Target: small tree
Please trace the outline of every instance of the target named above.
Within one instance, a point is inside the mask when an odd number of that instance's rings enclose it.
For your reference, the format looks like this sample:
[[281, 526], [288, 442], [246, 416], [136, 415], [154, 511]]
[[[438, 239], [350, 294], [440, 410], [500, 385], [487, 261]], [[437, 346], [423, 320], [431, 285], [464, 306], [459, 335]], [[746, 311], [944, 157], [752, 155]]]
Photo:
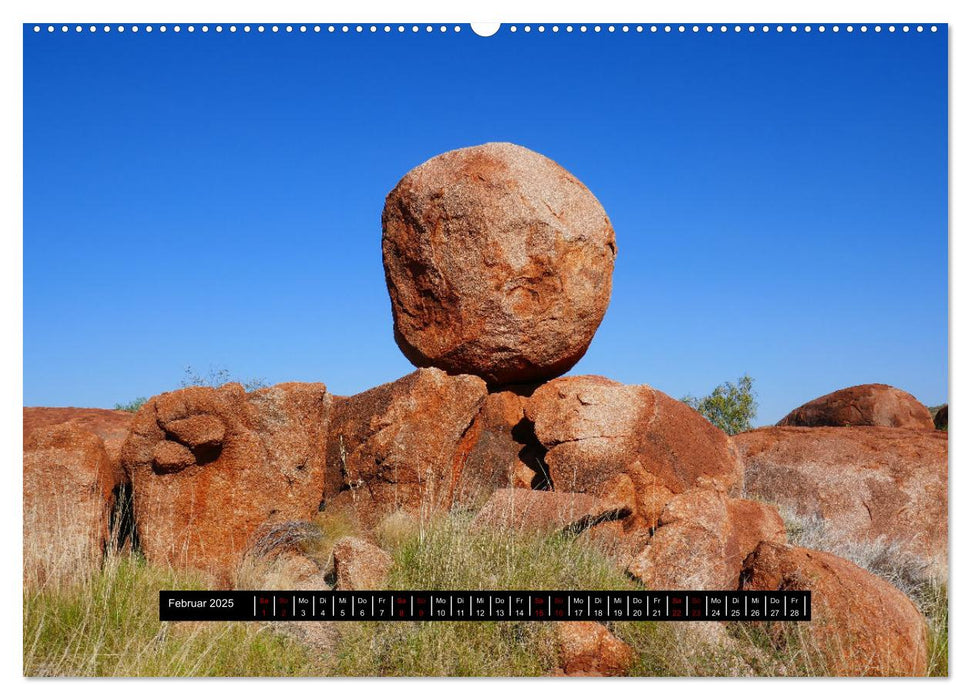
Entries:
[[756, 395], [753, 389], [753, 379], [746, 373], [736, 383], [726, 382], [718, 386], [707, 396], [699, 398], [688, 395], [681, 400], [696, 410], [716, 426], [730, 435], [734, 435], [751, 429], [758, 405], [755, 399]]

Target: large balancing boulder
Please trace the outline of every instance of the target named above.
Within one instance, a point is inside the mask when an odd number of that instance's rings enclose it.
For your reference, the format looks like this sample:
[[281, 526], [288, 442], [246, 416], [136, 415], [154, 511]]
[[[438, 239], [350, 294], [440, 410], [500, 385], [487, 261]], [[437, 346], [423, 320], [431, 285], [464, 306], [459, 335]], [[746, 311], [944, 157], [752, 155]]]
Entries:
[[475, 374], [493, 385], [542, 381], [565, 373], [583, 356], [608, 307], [616, 248], [614, 231], [600, 202], [580, 181], [555, 162], [526, 148], [508, 143], [493, 143], [442, 153], [407, 173], [387, 197], [382, 219], [384, 267], [393, 310], [395, 339], [406, 357], [418, 367], [434, 366], [453, 374]]

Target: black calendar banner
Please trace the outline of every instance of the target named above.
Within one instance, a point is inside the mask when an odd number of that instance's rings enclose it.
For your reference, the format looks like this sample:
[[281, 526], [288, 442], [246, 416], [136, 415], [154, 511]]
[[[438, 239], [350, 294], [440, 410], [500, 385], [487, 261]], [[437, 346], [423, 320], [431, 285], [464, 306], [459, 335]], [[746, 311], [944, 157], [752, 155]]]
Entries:
[[162, 621], [579, 621], [806, 621], [811, 620], [811, 593], [807, 591], [374, 591], [278, 591], [160, 591], [159, 614]]

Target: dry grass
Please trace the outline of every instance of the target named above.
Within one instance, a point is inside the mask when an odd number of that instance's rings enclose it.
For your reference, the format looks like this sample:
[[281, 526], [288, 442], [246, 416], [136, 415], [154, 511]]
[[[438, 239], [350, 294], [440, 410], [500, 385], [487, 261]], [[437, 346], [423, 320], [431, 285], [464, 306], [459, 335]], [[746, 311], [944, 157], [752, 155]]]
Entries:
[[24, 676], [276, 676], [315, 675], [323, 671], [307, 649], [280, 636], [266, 626], [253, 623], [166, 623], [158, 620], [158, 590], [204, 588], [200, 580], [190, 575], [147, 565], [137, 556], [109, 555], [102, 570], [77, 582], [33, 590], [25, 587], [23, 599], [24, 633], [23, 644]]
[[[158, 590], [206, 587], [202, 578], [146, 564], [139, 556], [110, 551], [101, 570], [71, 582], [24, 588], [24, 675], [79, 676], [534, 676], [554, 673], [558, 662], [553, 623], [517, 622], [350, 622], [328, 627], [309, 622], [299, 629], [253, 623], [163, 623], [158, 620]], [[405, 589], [550, 589], [635, 590], [641, 588], [584, 537], [503, 531], [472, 532], [469, 513], [456, 513], [429, 520], [395, 512], [380, 523], [372, 535], [395, 559], [386, 587]], [[633, 647], [637, 657], [632, 676], [828, 676], [823, 657], [800, 623], [773, 630], [764, 624], [669, 623], [610, 623], [611, 631]], [[892, 548], [849, 547], [829, 538], [819, 523], [790, 521], [790, 534], [795, 542], [819, 548], [843, 546], [838, 552], [907, 587], [929, 617], [931, 675], [947, 674], [947, 587], [921, 578], [927, 570]], [[293, 588], [296, 572], [278, 552], [298, 552], [296, 560], [326, 569], [335, 542], [343, 536], [361, 534], [358, 524], [347, 516], [323, 512], [311, 523], [291, 523], [263, 532], [253, 545], [263, 556], [252, 556], [252, 567], [237, 586]]]
[[790, 509], [781, 508], [790, 543], [806, 548], [829, 552], [848, 560], [884, 579], [906, 594], [924, 614], [928, 625], [928, 676], [948, 676], [949, 597], [947, 581], [931, 561], [908, 551], [897, 542], [883, 538], [870, 542], [853, 541], [829, 527], [825, 520], [817, 516], [800, 516]]
[[[453, 514], [435, 521], [421, 523], [398, 514], [381, 525], [395, 534], [381, 538], [396, 560], [386, 586], [396, 589], [442, 590], [579, 589], [604, 590], [640, 590], [640, 584], [626, 576], [614, 563], [582, 537], [532, 534], [505, 530], [471, 531], [467, 514]], [[513, 622], [444, 622], [348, 623], [338, 641], [336, 674], [361, 676], [534, 676], [554, 673], [558, 662], [553, 623]], [[752, 676], [771, 667], [774, 675], [809, 675], [810, 669], [800, 664], [803, 655], [796, 654], [785, 664], [768, 659], [761, 643], [718, 624], [634, 622], [609, 623], [612, 632], [632, 646], [638, 657], [631, 676]]]

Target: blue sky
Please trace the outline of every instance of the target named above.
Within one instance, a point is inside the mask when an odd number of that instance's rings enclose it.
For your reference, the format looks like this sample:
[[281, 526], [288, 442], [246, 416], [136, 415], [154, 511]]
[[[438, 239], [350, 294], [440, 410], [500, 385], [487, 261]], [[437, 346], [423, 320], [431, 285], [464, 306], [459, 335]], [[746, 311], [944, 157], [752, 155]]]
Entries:
[[611, 306], [587, 354], [573, 370], [656, 387], [674, 396], [699, 395], [748, 371], [760, 396], [759, 424], [774, 422], [805, 400], [847, 385], [879, 381], [899, 386], [931, 405], [947, 398], [947, 28], [935, 33], [574, 33], [414, 34], [74, 33], [24, 29], [24, 404], [106, 406], [178, 387], [186, 365], [270, 381], [323, 381], [336, 394], [351, 394], [396, 378], [413, 369], [395, 346], [380, 249], [383, 198], [407, 170], [442, 151], [492, 141], [513, 141], [551, 157], [579, 177], [603, 203], [617, 232], [618, 253]]

